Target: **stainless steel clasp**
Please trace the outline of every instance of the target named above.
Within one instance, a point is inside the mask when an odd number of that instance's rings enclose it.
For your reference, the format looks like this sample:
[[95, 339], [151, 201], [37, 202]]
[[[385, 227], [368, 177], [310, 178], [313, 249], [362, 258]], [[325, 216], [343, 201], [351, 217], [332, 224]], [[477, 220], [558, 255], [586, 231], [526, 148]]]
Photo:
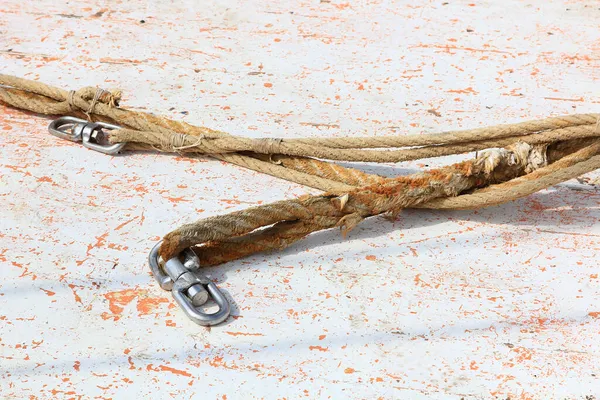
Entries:
[[[199, 273], [200, 263], [196, 254], [190, 249], [186, 249], [178, 256], [170, 259], [165, 262], [159, 257], [158, 252], [162, 241], [154, 246], [149, 255], [149, 264], [155, 279], [164, 290], [171, 291], [173, 297], [190, 319], [199, 325], [208, 326], [219, 324], [228, 318], [230, 311], [230, 304], [214, 283]], [[210, 314], [203, 312], [200, 307], [208, 301], [209, 294], [219, 308], [217, 312]]]
[[55, 136], [75, 142], [81, 142], [86, 147], [105, 154], [116, 154], [124, 147], [126, 143], [109, 144], [106, 135], [105, 129], [109, 130], [120, 129], [120, 127], [112, 124], [101, 122], [93, 123], [74, 117], [65, 116], [57, 119], [51, 122], [48, 128], [50, 133]]

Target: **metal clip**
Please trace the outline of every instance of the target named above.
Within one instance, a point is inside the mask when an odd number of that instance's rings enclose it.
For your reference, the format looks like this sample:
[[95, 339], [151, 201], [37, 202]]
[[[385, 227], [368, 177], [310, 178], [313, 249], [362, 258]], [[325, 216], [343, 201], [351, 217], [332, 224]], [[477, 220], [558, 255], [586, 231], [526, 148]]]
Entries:
[[115, 125], [102, 122], [93, 123], [74, 117], [65, 116], [57, 119], [51, 122], [48, 128], [51, 134], [60, 138], [76, 142], [82, 142], [83, 146], [105, 154], [116, 154], [124, 147], [126, 143], [119, 143], [110, 145], [106, 144], [106, 134], [103, 129], [113, 130], [121, 128]]
[[[165, 262], [159, 257], [158, 252], [162, 241], [154, 246], [149, 255], [149, 264], [154, 277], [162, 289], [171, 291], [173, 297], [190, 319], [199, 325], [208, 326], [219, 324], [228, 318], [230, 311], [230, 306], [227, 300], [214, 283], [204, 276], [197, 272], [201, 265], [196, 254], [190, 249], [186, 249], [178, 256], [170, 259]], [[207, 302], [209, 294], [220, 308], [217, 312], [210, 314], [204, 313], [199, 307]]]

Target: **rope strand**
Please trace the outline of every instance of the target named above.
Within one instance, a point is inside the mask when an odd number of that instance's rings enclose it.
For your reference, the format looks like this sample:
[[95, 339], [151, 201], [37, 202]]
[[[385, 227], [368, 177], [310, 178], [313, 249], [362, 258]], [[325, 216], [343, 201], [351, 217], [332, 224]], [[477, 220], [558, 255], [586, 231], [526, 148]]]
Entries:
[[[183, 226], [166, 235], [159, 251], [164, 260], [193, 245], [204, 265], [216, 265], [258, 252], [283, 248], [315, 231], [337, 227], [347, 233], [365, 218], [384, 213], [395, 215], [403, 208], [468, 209], [501, 204], [530, 194], [561, 182], [600, 168], [600, 114], [581, 114], [481, 128], [424, 135], [346, 138], [255, 139], [233, 136], [223, 132], [196, 126], [118, 107], [122, 92], [89, 87], [74, 91], [67, 91], [38, 82], [0, 74], [0, 102], [13, 107], [47, 115], [70, 115], [114, 123], [124, 127], [110, 132], [109, 140], [113, 143], [128, 143], [126, 148], [202, 154], [243, 167], [325, 191], [322, 195], [283, 201], [204, 219]], [[394, 162], [472, 152], [479, 151], [477, 158], [452, 165], [403, 177], [386, 178], [325, 161]]]

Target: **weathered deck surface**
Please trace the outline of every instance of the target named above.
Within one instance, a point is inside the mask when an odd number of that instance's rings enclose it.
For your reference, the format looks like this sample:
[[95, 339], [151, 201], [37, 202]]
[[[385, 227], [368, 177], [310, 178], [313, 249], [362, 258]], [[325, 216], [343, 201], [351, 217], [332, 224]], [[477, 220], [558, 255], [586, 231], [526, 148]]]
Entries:
[[[407, 211], [394, 223], [378, 217], [361, 224], [345, 241], [337, 232], [320, 233], [283, 252], [258, 256], [209, 270], [211, 278], [235, 300], [234, 316], [223, 325], [209, 330], [190, 323], [151, 278], [144, 259], [158, 237], [187, 221], [312, 192], [302, 187], [208, 159], [195, 160], [162, 154], [128, 154], [112, 158], [46, 134], [47, 119], [0, 107], [0, 398], [273, 399], [277, 398], [452, 399], [577, 399], [600, 394], [600, 280], [598, 267], [600, 196], [592, 174], [588, 183], [572, 181], [513, 204], [472, 212]], [[0, 70], [71, 89], [91, 85], [124, 89], [124, 105], [246, 136], [380, 135], [441, 131], [600, 109], [600, 4], [595, 0], [565, 1], [327, 1], [99, 1], [3, 0], [0, 6]], [[381, 173], [399, 174], [425, 166], [423, 162], [371, 168]]]

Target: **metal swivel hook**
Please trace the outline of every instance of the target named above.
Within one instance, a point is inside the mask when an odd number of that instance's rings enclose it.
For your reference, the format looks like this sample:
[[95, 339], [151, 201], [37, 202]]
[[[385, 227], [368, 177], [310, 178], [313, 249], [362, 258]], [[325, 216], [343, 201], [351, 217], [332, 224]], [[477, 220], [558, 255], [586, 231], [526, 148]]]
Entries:
[[[227, 300], [214, 283], [204, 276], [198, 273], [200, 265], [197, 255], [190, 249], [184, 250], [180, 255], [163, 262], [158, 253], [162, 241], [154, 246], [149, 255], [149, 264], [155, 279], [164, 290], [171, 291], [173, 297], [190, 319], [199, 325], [208, 326], [219, 324], [229, 317], [230, 311], [230, 306]], [[199, 307], [208, 301], [209, 294], [220, 308], [217, 312], [210, 314], [203, 312]]]
[[83, 146], [105, 154], [116, 154], [124, 147], [126, 143], [119, 143], [110, 145], [106, 143], [106, 134], [103, 129], [113, 130], [121, 128], [119, 126], [102, 122], [92, 123], [78, 118], [66, 116], [57, 119], [51, 122], [48, 128], [50, 133], [55, 136], [75, 142], [82, 142]]

